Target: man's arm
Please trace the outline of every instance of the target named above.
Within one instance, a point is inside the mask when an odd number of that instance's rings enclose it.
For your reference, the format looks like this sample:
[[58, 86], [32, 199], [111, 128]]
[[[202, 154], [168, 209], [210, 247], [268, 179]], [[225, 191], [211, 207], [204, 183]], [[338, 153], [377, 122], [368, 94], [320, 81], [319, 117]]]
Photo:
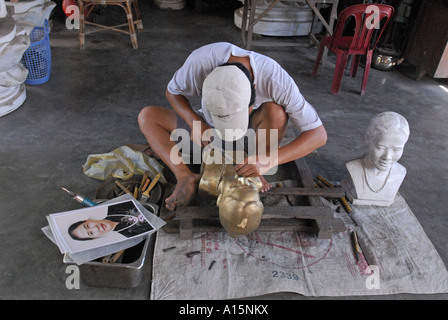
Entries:
[[195, 113], [189, 101], [185, 96], [181, 95], [177, 95], [171, 94], [167, 89], [166, 91], [166, 97], [176, 113], [186, 121], [188, 125], [192, 128], [193, 124], [193, 121], [199, 121], [201, 120], [199, 116]]
[[[203, 146], [203, 147], [208, 144], [208, 141], [202, 141], [203, 132], [210, 128], [202, 119], [193, 109], [189, 101], [185, 96], [181, 95], [175, 95], [166, 90], [166, 97], [176, 113], [183, 119], [185, 120], [192, 130], [192, 135], [191, 139], [196, 143]], [[201, 128], [200, 135], [197, 137], [193, 131], [193, 122], [198, 120], [201, 124]]]
[[326, 144], [327, 140], [327, 135], [326, 130], [323, 125], [316, 128], [303, 132], [298, 136], [290, 143], [278, 149], [278, 165], [283, 164], [303, 157], [307, 155]]
[[267, 154], [266, 157], [257, 155], [247, 157], [243, 164], [239, 164], [235, 166], [235, 170], [238, 175], [249, 177], [261, 176], [274, 167], [303, 157], [326, 144], [327, 138], [327, 134], [323, 125], [319, 126], [320, 127], [303, 132], [290, 143], [278, 149], [276, 154]]

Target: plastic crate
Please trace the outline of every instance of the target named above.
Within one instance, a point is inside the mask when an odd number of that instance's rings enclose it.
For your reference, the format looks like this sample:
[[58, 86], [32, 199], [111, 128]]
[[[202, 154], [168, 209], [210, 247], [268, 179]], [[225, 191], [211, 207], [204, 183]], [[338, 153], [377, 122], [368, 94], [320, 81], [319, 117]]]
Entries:
[[21, 60], [21, 62], [28, 71], [28, 75], [25, 84], [34, 85], [43, 84], [49, 80], [51, 72], [51, 52], [49, 36], [49, 29], [48, 22], [46, 19], [43, 27], [34, 27], [30, 35], [30, 39], [31, 43], [29, 48], [25, 52]]

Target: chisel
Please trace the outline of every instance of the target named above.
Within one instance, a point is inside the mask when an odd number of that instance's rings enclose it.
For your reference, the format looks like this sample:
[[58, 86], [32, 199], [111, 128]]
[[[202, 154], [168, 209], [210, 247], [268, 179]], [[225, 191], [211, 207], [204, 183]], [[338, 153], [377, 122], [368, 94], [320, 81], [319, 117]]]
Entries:
[[359, 245], [358, 238], [356, 231], [352, 231], [351, 233], [351, 237], [353, 248], [354, 253], [355, 253], [356, 259], [359, 263], [360, 259], [360, 255], [362, 252], [362, 251]]
[[90, 207], [95, 206], [98, 204], [91, 200], [81, 195], [79, 195], [63, 187], [60, 188], [63, 190], [73, 197], [73, 199], [80, 203], [82, 205], [86, 207]]

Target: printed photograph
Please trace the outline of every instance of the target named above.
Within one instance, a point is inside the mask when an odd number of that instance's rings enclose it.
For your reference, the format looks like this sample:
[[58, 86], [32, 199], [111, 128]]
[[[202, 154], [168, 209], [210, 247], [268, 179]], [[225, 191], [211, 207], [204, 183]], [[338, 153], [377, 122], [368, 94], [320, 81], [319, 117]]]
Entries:
[[108, 205], [103, 205], [62, 213], [50, 215], [49, 220], [52, 230], [60, 245], [61, 251], [63, 247], [72, 253], [91, 249], [126, 240], [134, 237], [141, 236], [155, 229], [134, 203], [132, 200]]

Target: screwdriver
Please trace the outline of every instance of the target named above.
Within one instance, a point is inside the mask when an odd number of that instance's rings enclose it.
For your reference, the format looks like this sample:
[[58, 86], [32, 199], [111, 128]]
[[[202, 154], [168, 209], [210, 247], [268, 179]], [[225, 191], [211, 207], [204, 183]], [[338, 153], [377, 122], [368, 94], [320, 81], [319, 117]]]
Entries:
[[91, 200], [81, 195], [79, 195], [63, 187], [60, 188], [63, 190], [73, 197], [73, 199], [80, 203], [84, 206], [87, 207], [97, 206], [96, 205], [98, 204]]

